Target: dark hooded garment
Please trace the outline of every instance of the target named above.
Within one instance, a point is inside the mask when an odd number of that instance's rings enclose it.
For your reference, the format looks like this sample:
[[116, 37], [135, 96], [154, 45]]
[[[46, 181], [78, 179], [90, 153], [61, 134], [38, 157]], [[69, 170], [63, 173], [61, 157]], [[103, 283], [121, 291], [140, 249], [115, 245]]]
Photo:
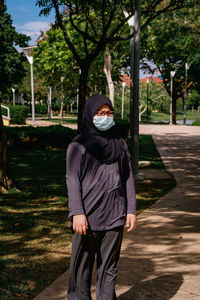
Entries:
[[102, 95], [96, 95], [88, 98], [85, 105], [83, 113], [83, 123], [80, 134], [76, 136], [70, 145], [68, 146], [66, 160], [67, 165], [66, 172], [66, 182], [68, 190], [68, 196], [69, 216], [71, 220], [70, 226], [72, 227], [73, 215], [80, 214], [85, 214], [87, 218], [89, 229], [94, 230], [107, 230], [124, 224], [126, 215], [136, 213], [136, 199], [134, 181], [130, 161], [127, 145], [122, 138], [117, 138], [115, 131], [115, 126], [106, 131], [100, 131], [94, 126], [93, 121], [94, 114], [102, 105], [107, 104], [114, 110], [111, 101], [106, 97]]

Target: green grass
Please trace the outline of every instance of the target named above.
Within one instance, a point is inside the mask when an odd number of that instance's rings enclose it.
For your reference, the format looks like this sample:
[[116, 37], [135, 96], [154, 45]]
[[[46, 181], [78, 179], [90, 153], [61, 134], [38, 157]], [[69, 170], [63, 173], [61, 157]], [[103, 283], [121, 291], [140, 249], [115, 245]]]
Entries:
[[[67, 194], [65, 182], [65, 150], [31, 150], [23, 151], [9, 150], [9, 155], [11, 171], [21, 192], [10, 190], [8, 194], [2, 195], [0, 199], [1, 219], [1, 241], [0, 278], [1, 282], [0, 295], [1, 300], [22, 299], [31, 299], [38, 294], [61, 274], [68, 269], [69, 265], [71, 241], [71, 233], [68, 227], [68, 223]], [[140, 212], [158, 199], [176, 184], [174, 179], [170, 175], [167, 180], [159, 177], [159, 170], [165, 168], [150, 135], [140, 136], [140, 160], [148, 160], [152, 161], [150, 168], [146, 168], [146, 170], [153, 168], [158, 170], [158, 179], [147, 179], [135, 182], [137, 200], [138, 212]]]
[[200, 126], [200, 120], [197, 120], [195, 121], [190, 125], [195, 126]]
[[[152, 113], [149, 120], [152, 121], [169, 121], [169, 114], [165, 113], [156, 112], [152, 112]], [[186, 116], [187, 119], [196, 120], [200, 120], [200, 112], [194, 111], [195, 112], [189, 111], [187, 111]], [[184, 115], [183, 112], [177, 112], [176, 119], [178, 120], [182, 120]]]

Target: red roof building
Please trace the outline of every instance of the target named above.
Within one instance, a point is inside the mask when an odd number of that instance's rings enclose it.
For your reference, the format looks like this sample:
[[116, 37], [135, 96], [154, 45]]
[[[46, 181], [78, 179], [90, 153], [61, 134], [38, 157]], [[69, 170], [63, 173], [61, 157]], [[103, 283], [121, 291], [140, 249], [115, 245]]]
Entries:
[[[151, 79], [149, 80], [152, 81], [158, 84], [162, 83], [163, 81], [163, 79], [161, 79], [158, 77], [150, 76], [146, 76], [148, 77], [142, 78], [139, 80], [142, 82], [147, 82], [147, 79]], [[126, 86], [129, 87], [130, 87], [130, 76], [129, 76], [126, 74], [122, 74], [121, 81], [126, 83]]]

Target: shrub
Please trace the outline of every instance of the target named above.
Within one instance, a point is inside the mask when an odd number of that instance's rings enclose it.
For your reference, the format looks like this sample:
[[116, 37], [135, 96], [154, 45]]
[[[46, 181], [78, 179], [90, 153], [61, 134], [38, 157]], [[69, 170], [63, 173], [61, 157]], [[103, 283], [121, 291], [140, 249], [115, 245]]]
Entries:
[[195, 121], [190, 125], [195, 126], [200, 126], [200, 120], [197, 120]]
[[35, 111], [37, 114], [41, 114], [46, 115], [48, 112], [48, 108], [47, 104], [38, 104], [36, 105], [35, 106]]
[[121, 137], [125, 139], [129, 136], [128, 135], [130, 128], [130, 122], [129, 122], [125, 120], [119, 119], [115, 119], [116, 129], [116, 133], [117, 137]]
[[26, 127], [5, 127], [7, 138], [9, 148], [22, 149], [45, 149], [58, 148], [65, 149], [75, 136], [77, 134], [76, 130], [59, 125], [53, 125], [46, 127], [34, 127], [30, 126]]
[[[29, 110], [29, 108], [27, 106], [23, 105], [16, 105], [8, 104], [10, 105], [5, 105], [10, 108], [10, 116], [11, 120], [10, 123], [13, 124], [26, 124], [26, 118], [28, 114]], [[4, 108], [2, 108], [2, 114], [7, 115], [7, 110]]]

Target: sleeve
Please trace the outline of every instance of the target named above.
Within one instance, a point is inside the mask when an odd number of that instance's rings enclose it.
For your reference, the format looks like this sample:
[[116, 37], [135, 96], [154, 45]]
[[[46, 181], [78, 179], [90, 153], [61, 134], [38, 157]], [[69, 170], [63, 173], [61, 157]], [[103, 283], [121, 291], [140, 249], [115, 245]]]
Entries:
[[66, 182], [68, 193], [68, 199], [69, 217], [72, 217], [73, 215], [80, 214], [84, 214], [84, 212], [81, 197], [81, 190], [80, 177], [82, 156], [82, 152], [80, 148], [79, 144], [78, 144], [74, 142], [68, 145], [66, 156]]
[[133, 175], [131, 163], [130, 156], [126, 142], [124, 140], [125, 150], [125, 167], [124, 165], [125, 178], [126, 195], [127, 201], [127, 214], [136, 214], [136, 196], [134, 180]]

